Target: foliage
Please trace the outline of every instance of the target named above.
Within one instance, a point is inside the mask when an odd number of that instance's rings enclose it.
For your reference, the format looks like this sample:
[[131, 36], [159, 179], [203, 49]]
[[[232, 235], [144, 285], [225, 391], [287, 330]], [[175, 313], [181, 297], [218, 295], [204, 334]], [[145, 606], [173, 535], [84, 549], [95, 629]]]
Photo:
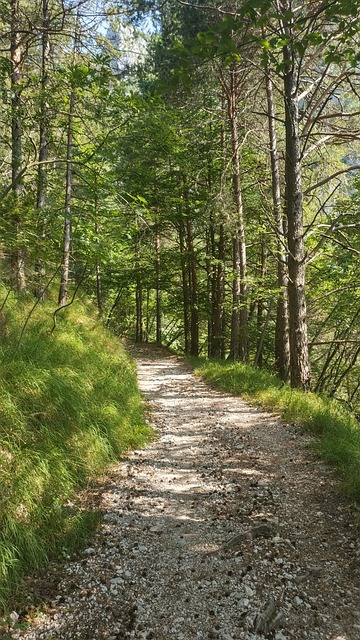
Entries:
[[19, 344], [19, 335], [30, 304], [11, 295], [1, 315], [0, 414], [0, 549], [0, 604], [3, 609], [9, 606], [9, 596], [20, 583], [24, 573], [42, 568], [50, 556], [74, 550], [88, 538], [98, 519], [98, 514], [82, 508], [72, 501], [77, 491], [101, 472], [128, 449], [139, 446], [150, 436], [150, 429], [144, 424], [143, 407], [136, 384], [135, 370], [121, 344], [103, 329], [94, 318], [94, 311], [88, 303], [77, 302], [59, 315], [56, 330], [51, 334], [53, 303], [36, 309]]

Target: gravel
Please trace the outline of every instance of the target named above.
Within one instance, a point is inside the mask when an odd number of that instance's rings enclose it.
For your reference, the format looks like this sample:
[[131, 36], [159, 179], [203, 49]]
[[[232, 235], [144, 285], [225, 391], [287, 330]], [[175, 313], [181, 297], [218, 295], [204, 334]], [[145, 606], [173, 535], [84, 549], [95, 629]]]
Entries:
[[193, 375], [181, 359], [153, 347], [142, 346], [136, 349], [140, 387], [149, 404], [149, 419], [159, 435], [147, 448], [132, 453], [112, 470], [99, 489], [103, 521], [90, 546], [61, 566], [53, 566], [44, 579], [32, 585], [34, 598], [37, 591], [42, 594], [42, 606], [30, 615], [31, 623], [26, 632], [13, 629], [7, 637], [31, 640], [118, 640], [126, 639], [185, 640], [208, 639], [229, 640], [292, 639], [323, 640], [360, 640], [360, 563], [359, 522], [350, 506], [342, 497], [332, 471], [311, 452], [311, 437], [298, 426], [282, 423], [277, 417], [252, 407], [239, 398], [215, 391]]

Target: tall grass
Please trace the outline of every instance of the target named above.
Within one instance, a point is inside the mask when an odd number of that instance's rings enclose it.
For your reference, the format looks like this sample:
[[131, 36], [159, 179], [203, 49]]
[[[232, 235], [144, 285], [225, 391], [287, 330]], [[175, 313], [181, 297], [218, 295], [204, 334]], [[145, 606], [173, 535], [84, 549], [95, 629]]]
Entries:
[[37, 307], [18, 346], [18, 342], [28, 305], [12, 296], [0, 317], [0, 580], [0, 610], [5, 611], [13, 604], [13, 597], [26, 573], [43, 567], [52, 555], [73, 550], [88, 537], [98, 518], [95, 513], [74, 509], [70, 500], [78, 489], [103, 471], [107, 465], [128, 449], [142, 444], [152, 434], [144, 422], [142, 402], [137, 387], [135, 369], [119, 342], [103, 329], [95, 319], [89, 305], [77, 303], [60, 315], [55, 333], [50, 334], [53, 305], [48, 304]]
[[285, 420], [303, 425], [317, 437], [316, 447], [323, 457], [335, 466], [342, 479], [346, 494], [360, 504], [360, 425], [356, 417], [341, 404], [335, 400], [309, 392], [292, 389], [275, 376], [269, 373], [238, 362], [210, 361], [203, 359], [191, 359], [195, 371], [216, 387], [255, 402], [265, 408], [279, 413]]

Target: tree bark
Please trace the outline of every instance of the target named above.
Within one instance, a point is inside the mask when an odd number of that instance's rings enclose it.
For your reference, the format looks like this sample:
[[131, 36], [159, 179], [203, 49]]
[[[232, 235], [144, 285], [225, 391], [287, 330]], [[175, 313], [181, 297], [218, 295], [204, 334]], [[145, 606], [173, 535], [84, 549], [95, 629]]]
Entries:
[[158, 225], [156, 232], [155, 244], [156, 256], [156, 344], [160, 346], [162, 343], [162, 302], [161, 279], [161, 244], [159, 227]]
[[[305, 261], [303, 219], [303, 202], [300, 142], [298, 127], [299, 114], [295, 67], [290, 44], [286, 44], [283, 48], [284, 76], [285, 123], [286, 143], [285, 166], [286, 193], [285, 198], [288, 229], [288, 258], [289, 280], [288, 284], [289, 306], [290, 337], [291, 386], [306, 390], [310, 388], [311, 377], [308, 345], [305, 285]], [[285, 35], [291, 40], [291, 25], [285, 23]], [[290, 2], [287, 0], [283, 2], [283, 10], [290, 10]]]
[[[263, 363], [263, 347], [265, 334], [264, 329], [264, 300], [263, 293], [261, 292], [258, 299], [257, 304], [257, 347], [256, 354], [254, 362], [254, 366], [262, 367]], [[261, 284], [264, 280], [266, 275], [266, 251], [265, 240], [263, 234], [261, 234], [260, 241], [260, 280]]]
[[268, 120], [270, 147], [271, 175], [272, 179], [272, 191], [274, 218], [277, 230], [277, 286], [279, 290], [277, 305], [275, 336], [275, 367], [280, 378], [286, 382], [290, 382], [290, 354], [289, 331], [288, 302], [287, 288], [288, 286], [288, 277], [285, 242], [286, 244], [286, 237], [281, 199], [280, 169], [275, 120], [275, 111], [270, 64], [267, 62], [265, 71], [266, 75], [266, 88], [268, 112]]
[[223, 349], [222, 344], [224, 340], [223, 331], [224, 299], [224, 287], [225, 279], [224, 274], [225, 252], [225, 242], [224, 225], [220, 223], [219, 230], [219, 239], [217, 249], [217, 263], [215, 268], [213, 289], [212, 310], [212, 347], [210, 356], [216, 358], [221, 358]]
[[[70, 264], [72, 244], [72, 230], [71, 207], [72, 191], [73, 173], [72, 166], [73, 144], [73, 126], [76, 98], [76, 93], [73, 79], [71, 82], [67, 130], [66, 174], [65, 187], [64, 218], [63, 245], [63, 252], [59, 294], [59, 305], [65, 305], [68, 298], [68, 290], [70, 278]], [[75, 27], [73, 51], [73, 70], [77, 60], [79, 35], [78, 30], [80, 11], [80, 5], [78, 5]]]
[[188, 265], [186, 254], [186, 244], [185, 227], [181, 212], [180, 212], [179, 235], [180, 256], [182, 281], [183, 301], [183, 311], [184, 333], [184, 349], [186, 354], [190, 354], [190, 311], [189, 288]]
[[230, 83], [225, 88], [228, 105], [228, 114], [231, 131], [232, 155], [233, 185], [233, 194], [236, 214], [235, 223], [235, 229], [233, 235], [233, 296], [231, 326], [230, 359], [248, 361], [247, 293], [247, 261], [244, 217], [242, 197], [238, 127], [238, 117], [237, 72], [236, 63], [233, 62], [230, 73]]
[[[38, 234], [41, 246], [40, 251], [41, 254], [46, 238], [46, 233], [44, 216], [44, 212], [47, 202], [47, 162], [48, 158], [49, 134], [48, 130], [49, 126], [48, 115], [47, 98], [48, 73], [50, 50], [50, 42], [49, 33], [50, 23], [49, 0], [42, 0], [42, 39], [40, 103], [39, 142], [39, 162], [37, 180], [37, 207], [39, 215], [38, 228]], [[36, 288], [35, 293], [38, 298], [43, 300], [45, 297], [44, 289], [45, 269], [41, 256], [35, 265], [36, 281]]]
[[186, 218], [186, 227], [187, 241], [189, 256], [190, 293], [190, 355], [198, 356], [199, 351], [199, 322], [198, 299], [198, 290], [196, 265], [194, 249], [192, 225], [188, 215]]
[[12, 179], [15, 212], [13, 216], [13, 221], [15, 240], [15, 246], [11, 252], [11, 265], [14, 276], [14, 280], [16, 287], [20, 292], [26, 289], [25, 260], [24, 249], [18, 245], [19, 238], [21, 227], [21, 217], [19, 212], [20, 200], [23, 189], [21, 175], [23, 159], [22, 154], [22, 101], [21, 96], [22, 90], [23, 68], [23, 54], [21, 46], [20, 19], [19, 0], [10, 0], [11, 22], [10, 58], [11, 70], [11, 157]]
[[63, 254], [62, 261], [60, 285], [58, 301], [60, 306], [67, 304], [70, 273], [70, 263], [72, 239], [71, 201], [72, 193], [72, 178], [73, 180], [72, 167], [73, 137], [73, 120], [75, 104], [75, 91], [71, 88], [67, 129], [66, 181], [65, 186], [64, 220], [63, 241]]
[[208, 357], [211, 358], [213, 350], [213, 318], [216, 281], [215, 278], [215, 269], [214, 262], [216, 253], [215, 242], [215, 232], [213, 215], [210, 214], [209, 228], [206, 232], [206, 261], [207, 283], [207, 347]]
[[[97, 257], [95, 265], [96, 285], [96, 292], [97, 306], [99, 318], [103, 317], [103, 309], [102, 286], [102, 282], [100, 264]], [[100, 227], [97, 221], [95, 223], [95, 232], [97, 237], [99, 237], [100, 231]], [[96, 197], [95, 207], [97, 210], [97, 199]]]
[[135, 267], [136, 289], [135, 295], [136, 301], [136, 342], [142, 343], [143, 339], [143, 293], [141, 271], [140, 248], [139, 239], [137, 236], [135, 244]]

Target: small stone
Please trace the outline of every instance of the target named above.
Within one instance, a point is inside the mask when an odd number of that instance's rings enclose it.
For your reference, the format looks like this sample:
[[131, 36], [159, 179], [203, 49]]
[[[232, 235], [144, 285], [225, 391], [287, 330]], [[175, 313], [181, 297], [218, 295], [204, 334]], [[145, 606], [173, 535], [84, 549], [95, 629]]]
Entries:
[[252, 588], [247, 585], [245, 585], [244, 589], [247, 597], [252, 597], [254, 596], [254, 592]]
[[17, 612], [13, 611], [12, 611], [9, 616], [10, 622], [11, 620], [12, 625], [15, 625], [17, 622], [19, 618], [19, 614]]
[[88, 548], [83, 551], [84, 555], [86, 555], [90, 556], [95, 554], [95, 549], [91, 547]]
[[319, 578], [322, 576], [322, 572], [321, 567], [315, 566], [311, 566], [309, 567], [308, 568], [308, 575], [313, 578]]
[[304, 605], [304, 601], [298, 596], [295, 596], [294, 601], [294, 603], [298, 606], [302, 605], [303, 603]]

